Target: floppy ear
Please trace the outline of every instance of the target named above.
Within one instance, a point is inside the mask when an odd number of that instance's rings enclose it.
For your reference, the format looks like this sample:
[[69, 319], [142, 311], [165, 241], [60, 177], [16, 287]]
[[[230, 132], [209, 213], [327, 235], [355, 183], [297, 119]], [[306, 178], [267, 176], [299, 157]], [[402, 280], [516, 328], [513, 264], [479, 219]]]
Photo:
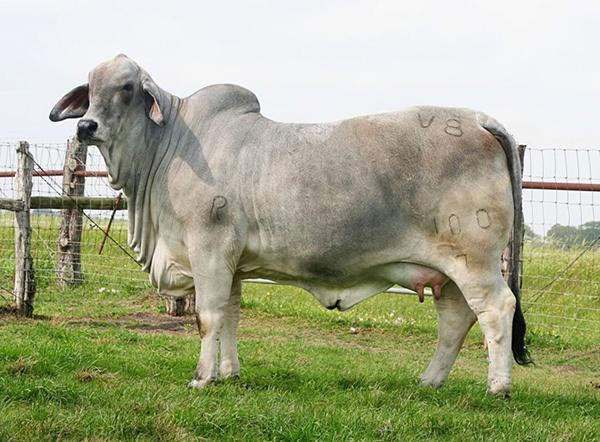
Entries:
[[145, 94], [145, 105], [147, 116], [156, 124], [162, 127], [164, 124], [164, 119], [162, 109], [165, 105], [161, 91], [153, 80], [145, 72], [142, 78], [142, 88]]
[[78, 118], [83, 116], [87, 111], [89, 107], [89, 90], [88, 83], [75, 88], [58, 101], [50, 113], [49, 117], [51, 121], [57, 122], [69, 118]]

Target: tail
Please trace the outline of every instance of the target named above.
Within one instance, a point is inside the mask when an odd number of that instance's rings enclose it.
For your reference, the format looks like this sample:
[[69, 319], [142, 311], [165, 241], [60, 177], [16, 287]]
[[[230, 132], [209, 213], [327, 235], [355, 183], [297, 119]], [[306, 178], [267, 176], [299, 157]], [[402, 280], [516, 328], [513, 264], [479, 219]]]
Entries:
[[510, 264], [510, 270], [509, 286], [516, 299], [516, 308], [513, 320], [512, 335], [512, 350], [515, 361], [520, 365], [526, 365], [533, 362], [525, 343], [526, 324], [521, 305], [520, 286], [520, 279], [521, 245], [523, 237], [522, 182], [521, 164], [516, 143], [513, 138], [500, 123], [484, 114], [478, 114], [481, 126], [493, 135], [502, 147], [506, 156], [511, 181], [514, 209], [513, 237], [511, 246], [512, 258]]

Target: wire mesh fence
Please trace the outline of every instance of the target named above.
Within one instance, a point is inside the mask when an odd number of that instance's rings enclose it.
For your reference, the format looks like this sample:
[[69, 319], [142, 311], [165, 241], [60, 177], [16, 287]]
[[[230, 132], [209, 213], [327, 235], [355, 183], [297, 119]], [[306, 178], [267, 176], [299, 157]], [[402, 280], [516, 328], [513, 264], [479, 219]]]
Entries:
[[[4, 211], [0, 213], [0, 270], [2, 277], [0, 288], [0, 297], [5, 300], [9, 299], [12, 295], [13, 278], [15, 266], [14, 251], [15, 244], [14, 225], [14, 215], [10, 212]], [[0, 142], [0, 166], [0, 170], [14, 170], [16, 166], [16, 144], [7, 142]], [[14, 198], [15, 192], [13, 178], [7, 179], [0, 179], [0, 197], [5, 198]]]
[[[587, 190], [566, 190], [528, 189], [529, 182], [555, 183], [600, 184], [600, 149], [542, 149], [528, 148], [525, 154], [523, 203], [526, 227], [523, 254], [523, 303], [527, 318], [532, 328], [544, 332], [570, 330], [581, 333], [600, 335], [600, 193]], [[113, 293], [120, 291], [136, 291], [150, 289], [147, 276], [123, 249], [127, 249], [127, 228], [126, 211], [84, 210], [81, 256], [83, 279], [92, 288]], [[57, 283], [57, 246], [62, 215], [61, 209], [32, 209], [32, 249], [39, 293]], [[3, 212], [0, 216], [0, 287], [10, 289], [14, 275], [14, 240], [13, 213]], [[38, 169], [51, 170], [63, 169], [67, 144], [31, 144], [30, 150]], [[37, 176], [33, 175], [33, 196], [56, 196], [62, 194], [62, 176]], [[85, 195], [117, 198], [117, 192], [111, 188], [106, 177], [93, 176], [85, 178]], [[0, 172], [14, 170], [16, 143], [0, 143]], [[94, 147], [88, 150], [86, 170], [91, 171], [104, 171], [105, 167], [102, 157]], [[8, 176], [0, 176], [0, 198], [14, 198], [14, 181]], [[110, 236], [120, 244], [107, 241], [99, 254], [112, 214], [114, 218], [110, 226]]]
[[600, 193], [588, 190], [557, 190], [527, 189], [527, 181], [541, 181], [545, 183], [565, 183], [580, 184], [582, 188], [600, 184], [600, 149], [537, 149], [527, 148], [524, 164], [524, 182], [523, 203], [526, 226], [523, 257], [523, 304], [530, 326], [552, 331], [558, 331], [568, 329], [600, 337]]
[[[140, 270], [138, 265], [113, 242], [105, 240], [103, 231], [107, 230], [110, 219], [113, 214], [112, 210], [84, 210], [80, 259], [82, 266], [83, 281], [94, 287], [113, 293], [124, 290], [144, 290], [150, 288], [147, 275]], [[32, 248], [38, 291], [43, 293], [43, 290], [57, 284], [57, 265], [59, 233], [63, 214], [62, 209], [41, 209], [31, 208]], [[30, 144], [30, 154], [35, 160], [32, 195], [54, 197], [62, 194], [63, 185], [61, 176], [45, 176], [34, 172], [62, 170], [67, 148], [66, 144]], [[0, 233], [1, 287], [11, 288], [14, 271], [14, 240], [13, 213], [5, 212], [1, 214]], [[85, 196], [117, 197], [118, 193], [111, 188], [106, 177], [85, 177]], [[110, 237], [119, 243], [123, 248], [127, 248], [127, 230], [126, 211], [116, 211], [110, 227]], [[0, 171], [14, 171], [16, 145], [12, 143], [1, 143]], [[97, 150], [90, 149], [87, 156], [87, 170], [105, 170], [103, 159]], [[0, 194], [2, 198], [13, 198], [15, 190], [12, 177], [0, 177]], [[100, 245], [105, 242], [100, 255]]]

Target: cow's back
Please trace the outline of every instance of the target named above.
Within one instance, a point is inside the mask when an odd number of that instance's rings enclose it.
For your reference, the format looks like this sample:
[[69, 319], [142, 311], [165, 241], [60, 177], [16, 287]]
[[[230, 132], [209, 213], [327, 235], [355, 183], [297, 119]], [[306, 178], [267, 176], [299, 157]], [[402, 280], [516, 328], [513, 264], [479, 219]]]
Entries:
[[487, 195], [500, 190], [498, 213], [502, 212], [511, 201], [502, 190], [510, 187], [504, 153], [492, 136], [480, 127], [476, 111], [448, 108], [416, 107], [400, 112], [359, 117], [334, 123], [301, 125], [280, 123], [261, 118], [246, 138], [241, 154], [243, 203], [250, 220], [250, 255], [269, 263], [279, 263], [283, 270], [293, 273], [323, 272], [333, 278], [365, 262], [375, 266], [380, 262], [410, 260], [423, 242], [443, 227], [436, 225], [436, 213], [443, 209], [439, 223], [448, 222], [448, 204], [461, 204], [460, 192], [473, 199], [466, 187], [477, 181], [491, 184], [480, 191]]

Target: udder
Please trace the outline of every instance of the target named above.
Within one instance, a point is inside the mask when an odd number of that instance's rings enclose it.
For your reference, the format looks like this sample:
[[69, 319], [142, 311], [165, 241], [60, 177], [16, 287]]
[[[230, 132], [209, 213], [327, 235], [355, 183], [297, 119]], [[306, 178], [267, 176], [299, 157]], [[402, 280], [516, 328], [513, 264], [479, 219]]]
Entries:
[[432, 289], [433, 296], [436, 300], [440, 300], [442, 287], [449, 281], [448, 277], [440, 272], [430, 268], [422, 267], [413, 277], [413, 287], [409, 287], [417, 292], [420, 302], [424, 302], [424, 288], [428, 286]]
[[396, 263], [387, 265], [382, 271], [382, 275], [389, 280], [394, 283], [413, 290], [417, 292], [420, 302], [424, 302], [424, 291], [425, 287], [431, 287], [434, 299], [440, 299], [443, 286], [449, 281], [449, 278], [444, 274], [434, 269], [416, 264], [406, 263]]

